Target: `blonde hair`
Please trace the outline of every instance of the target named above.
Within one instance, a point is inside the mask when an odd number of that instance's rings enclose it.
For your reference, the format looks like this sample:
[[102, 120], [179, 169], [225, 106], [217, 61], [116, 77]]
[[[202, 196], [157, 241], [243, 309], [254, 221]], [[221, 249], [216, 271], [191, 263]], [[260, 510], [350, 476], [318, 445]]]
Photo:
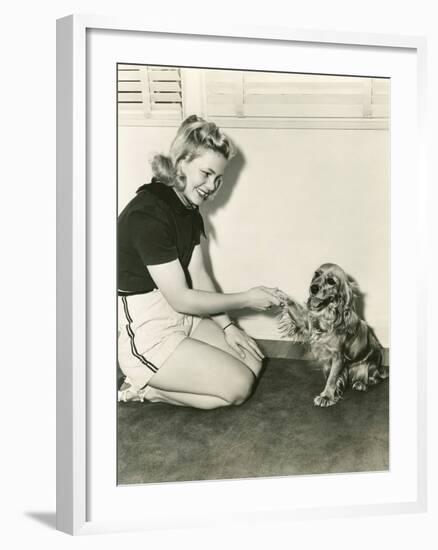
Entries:
[[191, 115], [182, 122], [170, 147], [169, 155], [158, 154], [154, 156], [151, 162], [152, 173], [161, 182], [169, 186], [174, 186], [179, 190], [185, 189], [185, 176], [178, 170], [179, 164], [183, 159], [189, 162], [207, 150], [210, 150], [222, 155], [226, 160], [230, 160], [235, 154], [235, 149], [233, 144], [229, 138], [212, 122], [208, 122], [202, 118], [195, 115]]

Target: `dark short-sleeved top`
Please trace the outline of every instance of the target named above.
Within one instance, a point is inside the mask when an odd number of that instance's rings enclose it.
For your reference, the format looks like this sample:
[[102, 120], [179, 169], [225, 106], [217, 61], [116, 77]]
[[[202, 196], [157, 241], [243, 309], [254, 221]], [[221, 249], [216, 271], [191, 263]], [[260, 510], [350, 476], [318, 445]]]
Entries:
[[131, 200], [118, 217], [117, 231], [118, 251], [118, 295], [140, 294], [149, 292], [157, 288], [146, 266], [166, 263], [179, 259], [187, 280], [187, 284], [191, 287], [191, 281], [188, 269], [194, 247], [199, 244], [201, 234], [205, 235], [203, 221], [198, 208], [188, 209], [181, 201], [173, 189], [153, 178], [151, 184], [146, 184], [139, 188], [135, 197]]

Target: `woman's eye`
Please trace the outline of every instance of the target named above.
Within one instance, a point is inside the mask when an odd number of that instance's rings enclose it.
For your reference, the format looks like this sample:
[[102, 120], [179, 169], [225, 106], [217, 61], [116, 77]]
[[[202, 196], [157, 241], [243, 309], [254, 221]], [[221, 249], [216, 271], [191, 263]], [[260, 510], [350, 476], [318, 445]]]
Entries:
[[333, 278], [329, 277], [327, 278], [327, 282], [329, 285], [333, 285], [332, 286], [336, 284], [336, 282]]

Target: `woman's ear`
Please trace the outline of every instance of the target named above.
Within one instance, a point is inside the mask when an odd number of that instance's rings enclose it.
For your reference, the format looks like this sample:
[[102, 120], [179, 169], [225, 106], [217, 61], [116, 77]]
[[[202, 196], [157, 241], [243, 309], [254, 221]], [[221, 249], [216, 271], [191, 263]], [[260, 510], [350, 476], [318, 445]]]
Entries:
[[185, 188], [186, 182], [185, 167], [186, 161], [183, 159], [177, 162], [175, 168], [175, 177], [177, 184], [177, 186], [178, 190], [183, 191]]
[[181, 159], [176, 163], [175, 170], [176, 168], [176, 173], [178, 177], [184, 177], [185, 173], [186, 162], [185, 159]]

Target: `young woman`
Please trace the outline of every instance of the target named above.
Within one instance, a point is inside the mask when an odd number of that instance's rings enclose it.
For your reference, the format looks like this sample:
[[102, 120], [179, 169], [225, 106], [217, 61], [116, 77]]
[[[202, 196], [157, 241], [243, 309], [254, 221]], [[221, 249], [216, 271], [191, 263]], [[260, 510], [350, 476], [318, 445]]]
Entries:
[[248, 398], [261, 369], [263, 356], [255, 341], [233, 323], [225, 312], [245, 308], [263, 311], [281, 303], [275, 289], [259, 286], [242, 292], [218, 293], [205, 268], [199, 240], [204, 231], [202, 218], [198, 208], [207, 200], [213, 198], [221, 187], [226, 166], [234, 154], [232, 143], [217, 126], [196, 116], [191, 116], [182, 123], [170, 148], [169, 156], [158, 155], [152, 160], [153, 182], [139, 188], [136, 195], [119, 216], [118, 225], [119, 365], [126, 377], [119, 391], [119, 400], [148, 400], [206, 409], [239, 404]]

